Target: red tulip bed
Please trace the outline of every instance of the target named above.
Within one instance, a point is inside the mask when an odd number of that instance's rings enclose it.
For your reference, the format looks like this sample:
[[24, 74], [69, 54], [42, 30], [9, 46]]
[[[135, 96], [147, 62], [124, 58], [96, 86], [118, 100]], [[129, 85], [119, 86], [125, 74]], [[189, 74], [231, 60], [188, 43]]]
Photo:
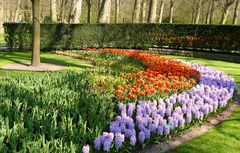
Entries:
[[[172, 60], [173, 59], [168, 59], [152, 54], [144, 52], [139, 51], [135, 51], [114, 49], [105, 49], [101, 50], [96, 50], [94, 51], [99, 51], [105, 53], [110, 53], [122, 55], [139, 60], [141, 60], [147, 69], [144, 71], [139, 71], [133, 75], [133, 73], [121, 74], [121, 78], [126, 84], [122, 86], [118, 86], [115, 91], [116, 95], [120, 101], [132, 99], [133, 100], [138, 99], [138, 97], [149, 96], [153, 96], [157, 94], [166, 95], [170, 93], [178, 93], [176, 92], [189, 89], [196, 84], [196, 79], [199, 80], [200, 76], [199, 72], [181, 62]], [[91, 49], [89, 50], [93, 50], [95, 49]]]
[[[141, 51], [114, 49], [84, 49], [87, 51], [75, 51], [57, 52], [57, 54], [66, 55], [77, 58], [90, 60], [97, 63], [98, 67], [104, 65], [104, 69], [111, 64], [106, 64], [109, 56], [113, 57], [123, 56], [129, 58], [133, 62], [141, 62], [138, 68], [139, 63], [131, 68], [133, 71], [112, 72], [112, 70], [99, 74], [111, 74], [117, 81], [113, 83], [111, 93], [114, 96], [113, 101], [117, 108], [114, 120], [109, 124], [109, 129], [99, 135], [97, 134], [95, 140], [89, 140], [82, 149], [83, 153], [102, 151], [113, 152], [122, 152], [131, 150], [136, 146], [143, 146], [154, 141], [158, 141], [172, 134], [176, 134], [190, 127], [195, 124], [199, 124], [211, 114], [226, 106], [228, 101], [232, 98], [234, 92], [237, 88], [232, 78], [221, 72], [207, 67], [203, 65], [194, 64], [166, 58], [153, 54]], [[117, 65], [113, 65], [114, 71], [125, 70], [121, 67], [129, 66], [129, 63], [120, 62], [122, 63]], [[96, 54], [105, 55], [100, 57], [96, 58]], [[117, 62], [118, 59], [115, 59], [112, 63]], [[118, 66], [121, 68], [116, 68]]]

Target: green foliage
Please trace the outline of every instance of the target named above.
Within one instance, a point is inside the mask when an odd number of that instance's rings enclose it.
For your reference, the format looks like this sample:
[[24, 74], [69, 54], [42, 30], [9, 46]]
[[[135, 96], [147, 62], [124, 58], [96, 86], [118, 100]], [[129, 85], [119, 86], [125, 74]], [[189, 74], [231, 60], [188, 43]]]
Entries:
[[[239, 54], [240, 46], [240, 26], [224, 25], [196, 25], [188, 24], [43, 24], [41, 30], [41, 46], [43, 50], [66, 49], [79, 49], [89, 47], [93, 47], [100, 48], [104, 47], [121, 48], [130, 48], [145, 49], [153, 47], [165, 47], [177, 49], [211, 50], [228, 51], [237, 51]], [[31, 48], [31, 24], [17, 23], [4, 23], [7, 45], [12, 48], [19, 49], [19, 50]]]
[[16, 76], [11, 76], [5, 75], [0, 78], [0, 91], [5, 91], [0, 93], [0, 152], [22, 151], [25, 152], [79, 152], [84, 144], [93, 142], [94, 138], [106, 130], [114, 115], [114, 105], [111, 101], [111, 97], [106, 92], [104, 96], [97, 92], [94, 92], [89, 82], [95, 74], [91, 70], [81, 73], [73, 71], [69, 71], [65, 73], [58, 72], [44, 73], [43, 75], [33, 74], [27, 74]]

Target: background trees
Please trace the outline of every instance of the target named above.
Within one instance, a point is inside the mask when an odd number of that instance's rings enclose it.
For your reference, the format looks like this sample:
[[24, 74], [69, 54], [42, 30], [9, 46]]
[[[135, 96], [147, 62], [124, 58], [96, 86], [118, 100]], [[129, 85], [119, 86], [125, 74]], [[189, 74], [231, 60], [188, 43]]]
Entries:
[[[170, 23], [184, 23], [207, 24], [237, 24], [238, 15], [240, 10], [239, 5], [239, 0], [39, 0], [40, 6], [40, 21], [46, 23], [54, 22], [73, 23], [108, 23], [112, 22], [123, 23], [121, 22], [130, 23], [143, 23], [147, 22]], [[0, 25], [4, 22], [32, 22], [32, 17], [31, 12], [32, 8], [31, 4], [31, 0], [0, 0]]]

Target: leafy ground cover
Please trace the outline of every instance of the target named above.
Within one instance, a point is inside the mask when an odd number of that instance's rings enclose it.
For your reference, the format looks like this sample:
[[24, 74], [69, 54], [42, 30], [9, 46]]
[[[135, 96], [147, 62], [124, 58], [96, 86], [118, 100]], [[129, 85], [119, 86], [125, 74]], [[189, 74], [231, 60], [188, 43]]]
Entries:
[[[152, 88], [157, 79], [152, 71], [157, 69], [155, 61], [149, 62], [143, 61], [148, 55], [143, 55], [141, 60], [132, 57], [136, 56], [128, 51], [125, 55], [119, 55], [120, 53], [115, 50], [106, 50], [100, 53], [95, 51], [79, 52], [58, 52], [58, 54], [62, 54], [78, 58], [86, 59], [95, 63], [95, 68], [84, 71], [78, 71], [78, 69], [67, 71], [48, 73], [38, 73], [38, 75], [33, 75], [33, 73], [24, 73], [24, 75], [18, 75], [23, 73], [16, 72], [14, 76], [10, 76], [11, 72], [1, 71], [0, 84], [1, 91], [8, 91], [0, 93], [1, 113], [0, 122], [2, 127], [0, 141], [2, 141], [1, 152], [13, 151], [14, 150], [20, 151], [53, 152], [80, 152], [83, 147], [83, 152], [88, 152], [89, 146], [83, 146], [85, 144], [91, 144], [91, 152], [95, 152], [93, 145], [97, 149], [109, 150], [111, 147], [111, 152], [116, 152], [129, 151], [134, 145], [143, 146], [154, 141], [166, 138], [166, 134], [175, 134], [189, 127], [193, 124], [201, 122], [203, 116], [209, 112], [215, 112], [215, 105], [214, 109], [208, 109], [202, 108], [190, 116], [196, 119], [192, 123], [185, 120], [179, 110], [182, 103], [176, 102], [176, 94], [167, 101], [162, 101], [162, 108], [165, 102], [170, 116], [162, 118], [161, 128], [156, 129], [152, 123], [154, 119], [152, 107], [156, 112], [156, 102], [143, 101], [136, 104], [137, 99], [140, 100], [141, 96], [135, 99], [130, 97], [122, 103], [118, 105], [118, 97], [117, 90], [128, 93], [139, 94], [135, 91], [132, 91], [136, 85], [138, 72], [147, 73], [149, 74], [140, 79], [145, 83], [153, 78], [153, 82], [150, 82]], [[179, 99], [185, 95], [184, 91], [193, 87], [193, 89], [201, 89], [195, 86], [198, 77], [196, 73], [185, 73], [188, 67], [187, 64], [183, 64], [183, 71], [174, 66], [168, 65], [172, 61], [164, 59], [164, 64], [176, 71], [183, 75], [186, 82], [190, 84], [189, 80], [193, 79], [191, 86], [185, 89], [177, 91], [180, 93]], [[29, 59], [29, 54], [25, 53], [1, 53], [0, 56], [4, 59], [0, 63], [4, 64], [10, 62], [25, 61]], [[42, 55], [45, 61], [68, 64], [78, 68], [76, 60], [61, 56], [46, 53]], [[137, 120], [131, 117], [138, 115], [140, 119], [148, 116], [147, 125], [141, 125], [145, 130], [136, 127], [140, 125], [141, 120]], [[226, 101], [229, 97], [227, 91], [220, 92], [224, 102], [218, 104], [225, 106]], [[226, 76], [214, 71], [215, 76], [227, 81], [229, 78]], [[164, 97], [160, 93], [158, 98], [167, 98], [175, 92], [173, 90]], [[157, 130], [160, 137], [153, 137], [149, 135]], [[126, 85], [130, 84], [130, 90], [121, 90]], [[119, 131], [117, 121], [122, 123], [121, 132]], [[191, 65], [201, 70], [206, 68], [196, 65]], [[221, 85], [230, 90], [232, 83], [229, 85]], [[172, 76], [167, 73], [165, 80]], [[211, 96], [218, 93], [209, 91]], [[152, 125], [152, 130], [148, 127], [148, 123]], [[119, 120], [111, 122], [114, 118]], [[219, 81], [214, 81], [217, 86]], [[169, 83], [164, 83], [166, 88]], [[200, 92], [206, 92], [202, 88]], [[108, 131], [111, 133], [105, 133], [102, 131]], [[157, 59], [159, 56], [152, 56]], [[145, 97], [147, 101], [150, 97]], [[201, 116], [196, 116], [199, 112]], [[115, 144], [111, 143], [114, 139]], [[209, 70], [210, 75], [213, 72]], [[174, 121], [178, 119], [177, 123]]]

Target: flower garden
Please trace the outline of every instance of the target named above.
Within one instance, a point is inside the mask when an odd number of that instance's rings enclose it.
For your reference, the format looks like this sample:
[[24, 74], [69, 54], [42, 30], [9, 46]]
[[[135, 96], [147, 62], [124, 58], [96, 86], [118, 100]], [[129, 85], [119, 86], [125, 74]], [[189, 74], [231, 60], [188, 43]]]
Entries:
[[[239, 42], [238, 36], [239, 26], [219, 25], [184, 24], [134, 24], [130, 23], [118, 24], [41, 24], [41, 63], [68, 68], [53, 72], [32, 72], [4, 70], [3, 65], [13, 65], [21, 63], [26, 67], [31, 59], [31, 54], [25, 51], [32, 48], [32, 25], [27, 23], [4, 23], [6, 44], [11, 51], [0, 51], [0, 152], [80, 152], [85, 153], [110, 152], [114, 153], [129, 152], [137, 152], [154, 143], [167, 142], [186, 132], [195, 126], [208, 124], [210, 117], [218, 118], [224, 111], [236, 106], [235, 110], [230, 118], [222, 123], [215, 126], [207, 133], [185, 143], [170, 152], [205, 152], [209, 153], [222, 152], [238, 153], [240, 149], [240, 128], [239, 123], [240, 115], [240, 106], [232, 102], [237, 100], [240, 85]], [[194, 56], [190, 57], [159, 55], [159, 53], [165, 54], [172, 49], [176, 49], [173, 53]], [[115, 48], [136, 48], [142, 50], [119, 49]], [[149, 53], [150, 48], [156, 53]]]
[[[57, 54], [65, 55], [73, 57], [87, 59], [96, 62], [96, 65], [115, 66], [107, 72], [103, 73], [114, 75], [118, 81], [114, 82], [112, 93], [113, 97], [114, 107], [116, 107], [115, 113], [107, 129], [95, 137], [94, 140], [89, 141], [82, 147], [82, 153], [102, 151], [113, 152], [122, 152], [134, 149], [134, 146], [143, 146], [155, 141], [163, 140], [169, 135], [175, 135], [197, 124], [201, 124], [208, 116], [217, 112], [226, 106], [233, 96], [235, 90], [237, 90], [237, 86], [232, 78], [222, 72], [203, 65], [185, 62], [179, 60], [167, 59], [154, 54], [138, 51], [111, 49], [86, 49], [86, 52], [57, 52]], [[133, 63], [139, 62], [140, 66], [136, 67], [132, 67], [127, 64], [119, 65], [115, 65], [110, 62], [103, 63], [96, 58], [99, 54], [107, 60], [109, 57], [121, 60], [116, 57], [127, 58], [134, 61]], [[122, 71], [119, 74], [111, 70], [119, 66]], [[90, 54], [96, 55], [94, 57], [90, 56]], [[125, 71], [125, 66], [128, 67]]]
[[[112, 49], [98, 49], [88, 48], [83, 51], [58, 51], [54, 54], [48, 56], [54, 56], [61, 55], [56, 58], [69, 57], [76, 59], [72, 65], [76, 67], [76, 62], [80, 59], [88, 61], [93, 65], [85, 70], [80, 70], [76, 68], [61, 72], [30, 73], [16, 72], [16, 74], [1, 71], [0, 86], [0, 152], [81, 152], [85, 153], [92, 152], [134, 152], [135, 149], [142, 148], [149, 144], [165, 140], [170, 136], [175, 136], [192, 127], [201, 124], [209, 117], [217, 113], [226, 107], [230, 102], [237, 87], [233, 79], [225, 73], [210, 67], [202, 65], [164, 57], [144, 51]], [[7, 56], [0, 56], [3, 58], [10, 58]]]

